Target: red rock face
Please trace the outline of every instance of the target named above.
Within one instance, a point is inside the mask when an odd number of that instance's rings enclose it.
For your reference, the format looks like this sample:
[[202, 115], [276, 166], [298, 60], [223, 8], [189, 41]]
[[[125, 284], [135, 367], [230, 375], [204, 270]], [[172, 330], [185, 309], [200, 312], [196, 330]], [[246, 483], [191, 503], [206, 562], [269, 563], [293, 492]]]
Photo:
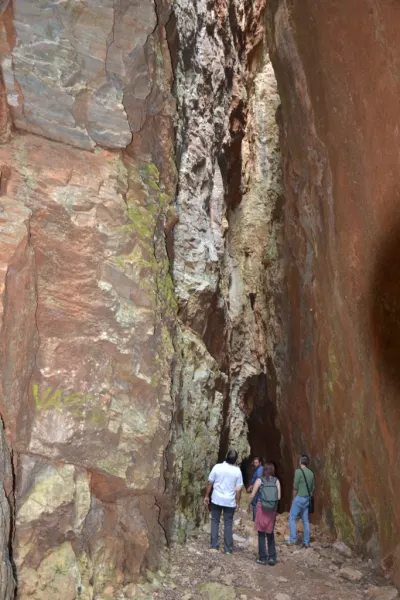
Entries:
[[400, 224], [398, 178], [399, 169], [398, 136], [399, 57], [400, 33], [398, 26], [400, 8], [396, 2], [322, 2], [307, 0], [272, 2], [270, 15], [272, 55], [282, 102], [282, 140], [286, 202], [284, 212], [285, 227], [286, 299], [283, 307], [288, 352], [284, 398], [280, 411], [283, 431], [295, 452], [308, 451], [313, 455], [319, 482], [317, 505], [328, 524], [333, 522], [342, 537], [373, 553], [387, 558], [396, 553], [400, 524], [400, 479], [397, 464], [400, 449], [399, 424], [399, 318], [398, 257]]
[[[56, 8], [52, 4], [16, 2], [3, 13], [0, 21], [3, 80], [0, 96], [0, 140], [8, 143], [0, 147], [0, 411], [13, 455], [15, 498], [15, 536], [12, 553], [18, 572], [19, 598], [90, 598], [108, 589], [109, 594], [135, 579], [143, 569], [156, 567], [164, 542], [164, 452], [169, 440], [169, 425], [172, 402], [170, 393], [172, 349], [171, 336], [175, 307], [164, 234], [174, 187], [171, 69], [164, 27], [170, 16], [168, 3], [160, 7], [158, 16], [152, 1], [116, 6], [114, 2], [97, 3], [86, 0]], [[13, 584], [7, 550], [11, 523], [7, 501], [13, 498], [10, 456], [5, 445], [0, 457], [1, 492], [0, 501], [5, 519], [0, 540], [2, 564], [0, 598], [12, 598]], [[11, 121], [19, 128], [9, 138]]]

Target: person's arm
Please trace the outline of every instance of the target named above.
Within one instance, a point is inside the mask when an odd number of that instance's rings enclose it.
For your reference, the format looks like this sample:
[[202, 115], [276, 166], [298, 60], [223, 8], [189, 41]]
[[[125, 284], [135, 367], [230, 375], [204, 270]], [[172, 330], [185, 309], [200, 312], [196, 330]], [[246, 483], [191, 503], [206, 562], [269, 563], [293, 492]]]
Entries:
[[243, 485], [243, 478], [241, 472], [239, 468], [239, 475], [237, 476], [236, 485], [236, 507], [240, 507], [240, 502]]
[[206, 488], [204, 499], [203, 501], [205, 505], [209, 505], [210, 499], [210, 493], [212, 489], [213, 484], [214, 483], [209, 481]]
[[258, 491], [262, 483], [260, 478], [258, 478], [255, 483], [253, 487], [253, 490], [249, 499], [249, 507], [250, 507], [252, 502]]
[[253, 474], [251, 479], [251, 483], [248, 489], [247, 490], [250, 494], [253, 490], [253, 487], [257, 478], [257, 470], [255, 470]]
[[210, 473], [210, 474], [208, 478], [208, 482], [205, 493], [204, 499], [203, 501], [205, 505], [209, 505], [210, 500], [209, 496], [213, 485], [215, 481], [215, 469], [213, 468]]
[[277, 480], [276, 484], [278, 492], [278, 500], [282, 499], [281, 498], [281, 487], [280, 482], [281, 481]]
[[294, 483], [292, 496], [293, 500], [296, 496], [298, 491], [299, 485], [299, 480], [301, 473], [300, 474], [299, 470], [296, 470], [294, 479]]

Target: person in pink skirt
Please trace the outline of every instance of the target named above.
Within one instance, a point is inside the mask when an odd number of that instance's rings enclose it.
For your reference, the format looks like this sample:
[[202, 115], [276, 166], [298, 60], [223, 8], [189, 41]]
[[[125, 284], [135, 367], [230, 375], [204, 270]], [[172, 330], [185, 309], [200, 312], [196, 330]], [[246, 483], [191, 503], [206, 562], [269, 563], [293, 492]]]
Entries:
[[[276, 553], [274, 531], [278, 502], [281, 497], [281, 488], [279, 480], [275, 477], [275, 466], [268, 461], [264, 466], [262, 477], [257, 479], [255, 483], [250, 497], [248, 510], [250, 511], [252, 500], [260, 489], [260, 497], [256, 507], [255, 528], [258, 533], [258, 540], [259, 556], [256, 562], [259, 564], [273, 566], [276, 564]], [[266, 538], [268, 543], [268, 553], [267, 555]]]

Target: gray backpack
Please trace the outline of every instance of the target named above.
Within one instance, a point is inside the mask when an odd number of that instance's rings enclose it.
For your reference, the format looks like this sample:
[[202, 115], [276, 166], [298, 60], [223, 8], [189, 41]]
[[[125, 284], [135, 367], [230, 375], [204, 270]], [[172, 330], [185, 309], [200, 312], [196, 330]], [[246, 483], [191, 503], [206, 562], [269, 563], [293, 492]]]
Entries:
[[263, 511], [276, 511], [278, 504], [278, 497], [277, 478], [275, 477], [268, 478], [261, 477], [262, 484], [260, 490], [260, 498]]

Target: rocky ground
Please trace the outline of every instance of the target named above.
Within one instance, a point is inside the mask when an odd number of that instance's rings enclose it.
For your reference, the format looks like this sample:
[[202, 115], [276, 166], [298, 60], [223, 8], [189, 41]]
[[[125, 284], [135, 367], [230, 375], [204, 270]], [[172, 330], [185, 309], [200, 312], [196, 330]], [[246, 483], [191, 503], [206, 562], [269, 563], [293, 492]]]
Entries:
[[288, 533], [287, 513], [279, 516], [276, 527], [276, 536], [278, 547], [278, 564], [274, 567], [256, 565], [257, 551], [257, 539], [249, 516], [243, 508], [237, 513], [234, 532], [235, 545], [233, 555], [227, 557], [221, 552], [217, 554], [208, 552], [209, 544], [208, 525], [198, 532], [185, 546], [177, 546], [170, 550], [168, 568], [155, 574], [148, 573], [148, 582], [137, 586], [132, 585], [125, 589], [124, 598], [170, 600], [288, 600], [298, 599], [317, 600], [393, 600], [399, 597], [398, 591], [380, 574], [373, 570], [371, 563], [353, 555], [348, 547], [331, 539], [312, 525], [312, 547], [306, 550], [299, 547], [288, 548], [282, 544]]

